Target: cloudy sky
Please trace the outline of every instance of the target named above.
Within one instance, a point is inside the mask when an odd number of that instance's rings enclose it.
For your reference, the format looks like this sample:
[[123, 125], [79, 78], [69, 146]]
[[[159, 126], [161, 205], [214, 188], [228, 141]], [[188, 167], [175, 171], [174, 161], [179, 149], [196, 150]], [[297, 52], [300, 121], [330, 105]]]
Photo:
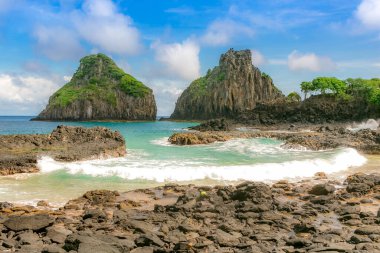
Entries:
[[339, 78], [358, 77], [380, 77], [380, 0], [321, 0], [315, 1], [293, 0], [223, 0], [219, 1], [189, 0], [83, 0], [0, 0], [0, 115], [36, 115], [46, 104], [50, 95], [68, 81], [78, 66], [79, 59], [88, 54], [102, 52], [112, 57], [119, 66], [145, 83], [154, 90], [158, 106], [158, 115], [171, 115], [176, 99], [192, 80], [206, 73], [207, 69], [217, 65], [220, 54], [231, 48], [252, 50], [254, 64], [273, 78], [276, 85], [286, 94], [298, 88], [300, 82], [319, 76], [335, 76]]

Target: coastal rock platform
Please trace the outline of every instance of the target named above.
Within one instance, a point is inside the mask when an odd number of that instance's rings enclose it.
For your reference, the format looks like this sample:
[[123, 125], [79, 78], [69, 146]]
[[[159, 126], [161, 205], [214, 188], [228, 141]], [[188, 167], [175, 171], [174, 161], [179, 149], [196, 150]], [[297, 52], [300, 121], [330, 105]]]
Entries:
[[120, 157], [126, 155], [125, 141], [121, 134], [102, 127], [88, 128], [63, 126], [59, 126], [49, 134], [23, 135], [4, 135], [0, 136], [0, 175], [9, 175], [19, 173], [23, 173], [38, 172], [37, 163], [38, 158], [42, 156], [48, 156], [58, 161], [63, 161], [67, 162], [105, 157]]
[[203, 187], [191, 185], [178, 185], [172, 184], [154, 188], [121, 193], [114, 191], [98, 190], [87, 192], [81, 197], [68, 202], [65, 206], [57, 210], [53, 210], [46, 207], [16, 206], [9, 203], [0, 203], [0, 251], [33, 252], [126, 252], [136, 253], [173, 252], [294, 252], [345, 252], [349, 253], [380, 252], [380, 174], [355, 174], [350, 176], [343, 182], [337, 182], [327, 178], [323, 173], [319, 173], [316, 178], [295, 183], [282, 180], [270, 185], [259, 182], [243, 182], [236, 185], [227, 186]]
[[284, 141], [284, 148], [306, 148], [312, 150], [321, 150], [332, 149], [340, 147], [345, 147], [354, 148], [365, 154], [380, 154], [380, 130], [373, 130], [365, 129], [358, 131], [351, 131], [341, 127], [337, 128], [331, 128], [327, 126], [323, 126], [321, 127], [317, 127], [311, 131], [275, 130], [264, 130], [252, 129], [244, 131], [199, 131], [176, 133], [169, 137], [169, 142], [178, 145], [191, 145], [208, 144], [216, 142], [222, 142], [238, 138], [272, 138]]

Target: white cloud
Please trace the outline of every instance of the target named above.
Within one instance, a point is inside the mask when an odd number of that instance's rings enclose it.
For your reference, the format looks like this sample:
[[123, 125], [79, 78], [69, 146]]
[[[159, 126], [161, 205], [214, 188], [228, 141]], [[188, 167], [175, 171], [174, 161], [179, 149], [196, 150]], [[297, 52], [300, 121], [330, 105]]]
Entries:
[[111, 53], [124, 54], [137, 54], [141, 49], [140, 38], [140, 34], [137, 28], [133, 26], [132, 20], [130, 17], [118, 12], [116, 7], [112, 1], [108, 0], [86, 0], [83, 6], [83, 11], [75, 13], [73, 16], [73, 21], [76, 28], [81, 37], [93, 45]]
[[380, 29], [380, 1], [378, 0], [362, 0], [356, 11], [356, 16], [363, 25], [368, 28], [373, 29]]
[[38, 113], [47, 103], [49, 98], [63, 83], [63, 78], [49, 78], [38, 76], [23, 76], [4, 74], [0, 74], [0, 83], [1, 87], [0, 92], [0, 114], [5, 115], [15, 113], [22, 113], [30, 115]]
[[199, 53], [200, 49], [198, 44], [191, 39], [187, 39], [181, 43], [164, 44], [158, 41], [152, 44], [151, 48], [155, 51], [155, 56], [156, 60], [164, 64], [166, 68], [163, 70], [170, 74], [182, 78], [186, 80], [192, 80], [200, 76], [200, 68]]
[[225, 19], [221, 20], [216, 20], [209, 25], [205, 33], [201, 38], [201, 42], [202, 42], [208, 45], [215, 46], [227, 45], [229, 43], [236, 37], [243, 36], [251, 37], [254, 35], [254, 31], [252, 28], [241, 22], [239, 22], [229, 19]]
[[68, 29], [61, 27], [50, 27], [40, 26], [35, 30], [34, 35], [37, 40], [37, 50], [49, 58], [55, 60], [72, 59], [82, 55], [84, 51], [75, 33]]
[[156, 78], [146, 82], [153, 89], [158, 109], [157, 116], [170, 116], [174, 110], [175, 104], [178, 98], [189, 83], [183, 80], [173, 80], [162, 78]]
[[258, 66], [259, 66], [266, 63], [266, 60], [263, 54], [260, 52], [256, 50], [251, 50], [252, 56], [252, 61], [253, 65]]
[[289, 69], [294, 71], [301, 70], [306, 70], [314, 72], [326, 71], [333, 70], [336, 68], [336, 64], [329, 58], [327, 57], [319, 56], [313, 53], [310, 53], [302, 54], [296, 51], [293, 51], [288, 57], [288, 65]]
[[72, 76], [65, 75], [64, 77], [63, 75], [63, 79], [65, 82], [69, 82], [72, 78]]
[[106, 0], [87, 0], [83, 5], [83, 9], [88, 13], [95, 16], [111, 17], [115, 14], [116, 10], [116, 6], [114, 5], [112, 1]]

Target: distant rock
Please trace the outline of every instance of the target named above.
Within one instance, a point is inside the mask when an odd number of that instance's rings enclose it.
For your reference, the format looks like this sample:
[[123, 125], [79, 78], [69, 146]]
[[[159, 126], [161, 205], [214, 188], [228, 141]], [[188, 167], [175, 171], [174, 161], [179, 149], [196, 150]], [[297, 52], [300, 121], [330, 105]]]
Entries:
[[222, 119], [209, 120], [209, 121], [202, 123], [199, 125], [193, 127], [189, 127], [189, 129], [193, 130], [204, 131], [229, 131], [233, 128], [231, 128], [231, 124], [226, 120], [222, 118]]
[[136, 79], [119, 68], [112, 59], [103, 54], [97, 54], [84, 57], [80, 61], [80, 65], [70, 81], [50, 97], [48, 106], [33, 120], [65, 120], [69, 121], [98, 120], [155, 120], [157, 108], [152, 90]]
[[271, 101], [285, 96], [275, 87], [272, 80], [268, 75], [261, 73], [259, 69], [252, 65], [252, 58], [250, 50], [235, 51], [231, 49], [221, 56], [219, 63], [213, 70], [209, 70], [206, 76], [200, 78], [192, 82], [188, 88], [184, 91], [178, 100], [174, 111], [170, 118], [175, 119], [181, 119], [185, 120], [196, 119], [212, 119], [220, 117], [232, 118], [238, 113], [255, 108], [256, 103]]

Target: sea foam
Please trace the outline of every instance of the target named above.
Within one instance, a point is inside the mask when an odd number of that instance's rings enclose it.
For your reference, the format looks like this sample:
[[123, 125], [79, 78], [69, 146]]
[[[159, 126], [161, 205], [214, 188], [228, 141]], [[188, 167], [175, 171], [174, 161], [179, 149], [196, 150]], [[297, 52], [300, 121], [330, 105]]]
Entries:
[[379, 128], [380, 124], [380, 120], [370, 119], [367, 120], [367, 121], [359, 123], [354, 123], [354, 124], [347, 127], [348, 130], [356, 132], [357, 131], [365, 129], [376, 130]]
[[71, 174], [82, 174], [101, 177], [117, 176], [125, 179], [132, 180], [138, 179], [143, 180], [150, 180], [158, 182], [168, 182], [175, 181], [180, 182], [205, 179], [209, 179], [226, 181], [251, 180], [267, 181], [285, 179], [293, 179], [313, 176], [317, 172], [333, 173], [343, 171], [352, 167], [361, 166], [366, 163], [366, 158], [362, 156], [354, 149], [348, 148], [337, 151], [336, 155], [327, 159], [317, 158], [297, 161], [297, 160], [278, 163], [263, 163], [248, 165], [209, 165], [205, 164], [201, 161], [187, 160], [158, 160], [138, 159], [120, 158], [105, 160], [97, 160], [68, 163], [63, 163], [57, 162], [47, 156], [39, 160], [38, 165], [42, 173], [48, 173], [54, 170], [65, 170]]

